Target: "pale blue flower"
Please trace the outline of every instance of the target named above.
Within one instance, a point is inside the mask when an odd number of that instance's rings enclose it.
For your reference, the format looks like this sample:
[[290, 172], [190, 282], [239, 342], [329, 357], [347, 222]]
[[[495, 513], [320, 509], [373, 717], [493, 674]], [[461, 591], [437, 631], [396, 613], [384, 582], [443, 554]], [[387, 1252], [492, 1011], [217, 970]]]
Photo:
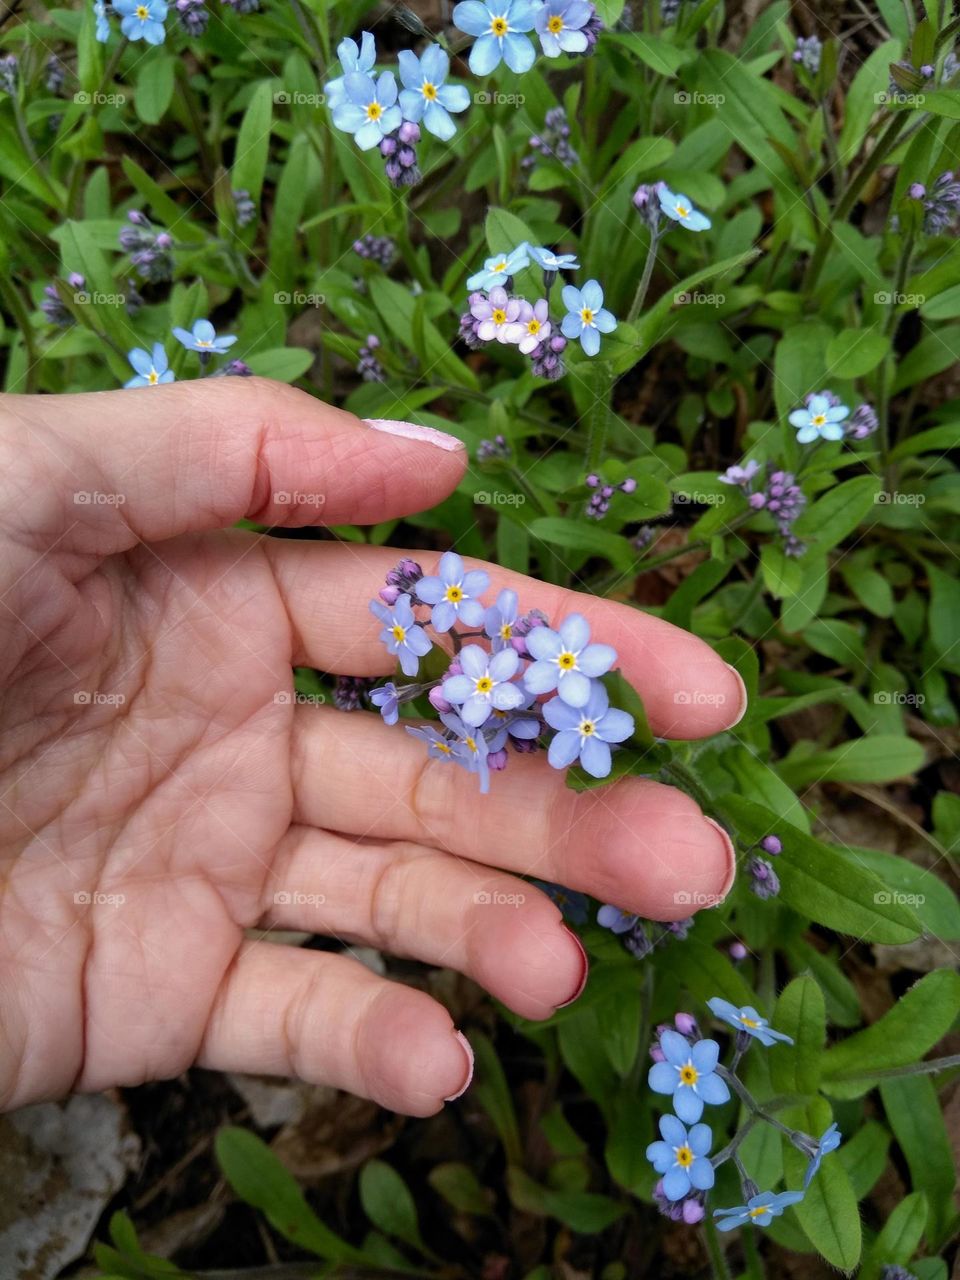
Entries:
[[163, 344], [154, 343], [152, 354], [141, 348], [132, 349], [128, 354], [128, 360], [137, 375], [124, 384], [126, 388], [157, 385], [174, 382], [175, 376], [168, 366], [168, 361]]
[[683, 1123], [674, 1115], [663, 1115], [658, 1124], [663, 1139], [652, 1143], [646, 1148], [646, 1155], [662, 1178], [662, 1191], [668, 1201], [682, 1200], [693, 1189], [705, 1192], [713, 1186], [715, 1177], [713, 1165], [707, 1157], [712, 1143], [712, 1132], [709, 1126], [703, 1123], [696, 1124], [688, 1131]]
[[807, 405], [792, 411], [789, 416], [789, 423], [797, 429], [797, 442], [801, 444], [810, 443], [818, 438], [835, 441], [842, 439], [844, 435], [843, 421], [849, 416], [850, 410], [846, 405], [831, 403], [831, 399], [823, 392], [809, 396]]
[[399, 702], [398, 691], [393, 681], [389, 681], [382, 686], [373, 690], [370, 694], [370, 702], [379, 709], [385, 725], [391, 726], [397, 723], [399, 716]]
[[626, 912], [619, 908], [610, 904], [603, 904], [599, 909], [597, 915], [597, 923], [602, 927], [607, 929], [617, 935], [625, 933], [632, 929], [639, 919], [638, 915]]
[[818, 1171], [823, 1157], [837, 1149], [841, 1143], [842, 1136], [835, 1121], [828, 1128], [821, 1137], [808, 1165], [804, 1178], [803, 1186], [804, 1192]]
[[465, 111], [469, 105], [470, 96], [465, 86], [444, 84], [449, 72], [449, 56], [439, 45], [431, 44], [419, 59], [411, 50], [401, 50], [398, 56], [400, 76], [404, 88], [400, 91], [399, 100], [404, 119], [414, 122], [422, 121], [427, 130], [442, 140], [449, 140], [456, 133], [456, 125], [449, 113]]
[[484, 76], [493, 71], [502, 59], [513, 72], [522, 73], [530, 69], [535, 61], [536, 53], [531, 40], [524, 34], [534, 28], [540, 5], [532, 0], [462, 0], [453, 9], [453, 22], [460, 30], [477, 38], [470, 51], [469, 66], [474, 75]]
[[466, 571], [462, 559], [456, 552], [448, 551], [441, 558], [438, 575], [422, 577], [416, 584], [416, 592], [419, 600], [432, 606], [432, 623], [437, 632], [448, 632], [458, 620], [472, 627], [480, 626], [484, 620], [484, 608], [479, 598], [489, 587], [489, 575], [483, 570]]
[[163, 0], [113, 0], [113, 8], [117, 14], [121, 16], [121, 31], [131, 42], [142, 39], [151, 45], [158, 45], [164, 42], [166, 31], [163, 23], [167, 15], [168, 5]]
[[654, 1092], [671, 1095], [675, 1112], [679, 1118], [688, 1124], [699, 1121], [705, 1105], [720, 1105], [729, 1100], [730, 1094], [727, 1084], [716, 1072], [719, 1055], [719, 1044], [711, 1039], [702, 1039], [692, 1044], [679, 1032], [667, 1028], [660, 1034], [659, 1045], [665, 1061], [653, 1063], [648, 1075], [648, 1083]]
[[344, 97], [333, 110], [333, 121], [337, 128], [352, 134], [358, 147], [365, 151], [376, 147], [384, 137], [398, 129], [402, 122], [402, 113], [397, 103], [398, 91], [393, 72], [383, 71], [376, 82], [371, 76], [361, 73], [348, 73], [344, 78]]
[[491, 639], [494, 653], [511, 645], [518, 617], [519, 599], [516, 592], [505, 588], [499, 592], [495, 604], [486, 610], [484, 628], [486, 635]]
[[716, 1224], [719, 1231], [728, 1231], [742, 1225], [767, 1226], [773, 1218], [781, 1216], [786, 1208], [803, 1200], [803, 1193], [798, 1191], [787, 1191], [776, 1194], [768, 1191], [759, 1193], [749, 1199], [746, 1205], [714, 1210], [714, 1217], [718, 1219]]
[[708, 1006], [714, 1014], [738, 1030], [749, 1035], [768, 1047], [776, 1041], [792, 1044], [793, 1040], [789, 1035], [772, 1029], [767, 1021], [751, 1006], [738, 1007], [721, 997], [715, 997], [708, 1000]]
[[443, 697], [449, 702], [461, 707], [461, 716], [465, 724], [473, 728], [479, 727], [488, 720], [493, 710], [508, 711], [518, 708], [524, 700], [524, 694], [519, 685], [511, 682], [520, 665], [519, 654], [510, 646], [490, 656], [478, 645], [466, 645], [457, 658], [463, 672], [446, 678], [442, 686]]
[[237, 340], [235, 335], [217, 336], [214, 326], [206, 319], [199, 319], [194, 324], [191, 331], [178, 327], [172, 329], [173, 336], [188, 350], [197, 352], [204, 356], [224, 354]]
[[428, 743], [428, 756], [449, 763], [456, 759], [453, 745], [446, 735], [429, 725], [423, 726], [405, 726], [407, 732], [422, 741]]
[[609, 744], [618, 744], [629, 738], [634, 730], [634, 720], [627, 712], [610, 707], [605, 687], [598, 681], [594, 681], [585, 707], [571, 707], [560, 697], [552, 699], [543, 706], [543, 714], [547, 724], [557, 731], [549, 746], [548, 759], [551, 766], [558, 769], [566, 768], [577, 760], [588, 774], [596, 778], [603, 778], [609, 775], [612, 765], [612, 758]]
[[487, 760], [490, 749], [483, 733], [464, 724], [463, 719], [454, 713], [445, 713], [440, 716], [442, 722], [453, 736], [452, 749], [454, 762], [478, 775], [481, 793], [487, 793], [489, 789], [489, 768]]
[[616, 650], [605, 644], [590, 644], [590, 626], [580, 614], [570, 614], [556, 630], [543, 626], [533, 628], [525, 638], [526, 648], [534, 661], [524, 674], [524, 682], [528, 691], [537, 695], [557, 690], [562, 700], [572, 707], [584, 707], [591, 695], [591, 682], [611, 669], [617, 657]]
[[508, 253], [494, 255], [486, 259], [482, 270], [476, 273], [467, 280], [467, 288], [472, 291], [479, 290], [490, 290], [503, 283], [509, 277], [515, 276], [518, 272], [529, 266], [528, 245], [524, 242]]
[[533, 246], [528, 243], [526, 247], [530, 257], [543, 270], [547, 272], [554, 272], [579, 269], [580, 264], [574, 254], [557, 254], [548, 248], [540, 246]]
[[369, 606], [371, 611], [384, 625], [379, 637], [391, 655], [396, 656], [405, 675], [412, 678], [418, 671], [420, 658], [426, 655], [432, 647], [432, 643], [424, 630], [415, 620], [409, 595], [401, 594], [393, 606], [387, 606], [378, 600], [372, 600]]
[[546, 0], [537, 14], [536, 27], [544, 54], [553, 59], [564, 53], [582, 53], [586, 51], [589, 43], [587, 35], [583, 30], [595, 13], [593, 5], [583, 0]]
[[332, 110], [347, 101], [345, 80], [347, 75], [352, 73], [367, 74], [373, 69], [376, 61], [375, 37], [369, 32], [364, 31], [361, 37], [361, 44], [359, 48], [353, 39], [347, 38], [340, 42], [337, 53], [344, 75], [326, 83], [324, 89], [326, 105]]
[[697, 232], [709, 229], [712, 224], [710, 219], [696, 208], [686, 195], [673, 193], [662, 183], [657, 186], [657, 194], [661, 210], [674, 221], [692, 231]]
[[569, 284], [562, 289], [562, 300], [567, 309], [561, 325], [561, 332], [568, 339], [579, 339], [584, 352], [589, 356], [596, 356], [600, 347], [600, 335], [609, 333], [617, 329], [617, 321], [611, 312], [603, 307], [603, 290], [596, 279], [587, 282], [581, 291]]
[[106, 42], [109, 38], [111, 30], [109, 19], [107, 15], [105, 0], [94, 0], [95, 28], [95, 36], [97, 41], [102, 42]]

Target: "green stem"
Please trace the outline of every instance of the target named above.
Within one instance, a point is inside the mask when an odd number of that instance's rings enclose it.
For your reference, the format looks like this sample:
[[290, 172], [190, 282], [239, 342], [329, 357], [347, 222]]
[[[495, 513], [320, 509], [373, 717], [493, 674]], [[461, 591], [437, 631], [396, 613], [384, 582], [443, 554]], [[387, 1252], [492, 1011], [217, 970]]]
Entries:
[[654, 228], [651, 232], [647, 255], [643, 271], [628, 314], [627, 323], [631, 325], [635, 323], [643, 306], [656, 260], [659, 240], [659, 230]]
[[889, 424], [889, 409], [892, 350], [901, 317], [898, 311], [899, 299], [903, 296], [912, 258], [916, 235], [912, 232], [905, 237], [899, 258], [893, 291], [883, 327], [883, 333], [890, 338], [891, 350], [880, 365], [878, 388], [878, 441], [882, 463], [886, 467], [890, 443]]
[[730, 1280], [731, 1273], [728, 1267], [717, 1228], [712, 1218], [708, 1216], [703, 1221], [704, 1238], [714, 1280]]
[[936, 1059], [913, 1063], [898, 1067], [880, 1069], [869, 1073], [870, 1080], [934, 1074], [938, 1072], [960, 1067], [960, 1054], [955, 1054]]
[[611, 414], [608, 394], [598, 400], [590, 417], [590, 423], [585, 460], [585, 467], [587, 474], [595, 472], [599, 469], [603, 458], [608, 434]]
[[25, 382], [25, 392], [30, 393], [37, 391], [37, 380], [39, 372], [39, 355], [36, 344], [36, 334], [30, 322], [28, 313], [17, 287], [6, 273], [0, 273], [0, 294], [14, 319], [22, 335], [28, 358]]
[[661, 767], [661, 776], [666, 782], [675, 784], [679, 788], [691, 796], [698, 804], [704, 813], [709, 813], [713, 807], [710, 797], [694, 774], [687, 765], [674, 758]]

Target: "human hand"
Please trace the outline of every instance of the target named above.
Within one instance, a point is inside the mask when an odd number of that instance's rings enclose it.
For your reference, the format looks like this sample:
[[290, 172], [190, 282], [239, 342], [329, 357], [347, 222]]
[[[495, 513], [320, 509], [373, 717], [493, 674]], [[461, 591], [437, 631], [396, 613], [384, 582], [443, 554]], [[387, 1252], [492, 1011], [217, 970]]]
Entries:
[[[307, 930], [460, 969], [525, 1018], [545, 1018], [582, 989], [587, 960], [553, 902], [514, 873], [556, 881], [653, 918], [689, 915], [675, 894], [723, 896], [733, 880], [734, 860], [730, 839], [681, 792], [638, 778], [578, 795], [538, 756], [516, 756], [487, 797], [466, 774], [430, 763], [413, 738], [386, 728], [378, 716], [296, 704], [291, 697], [293, 664], [350, 675], [382, 675], [392, 669], [367, 608], [398, 551], [338, 542], [296, 541], [225, 528], [243, 517], [273, 526], [372, 523], [431, 507], [457, 486], [468, 459], [451, 437], [421, 441], [377, 430], [298, 391], [253, 379], [225, 378], [142, 390], [0, 399], [0, 730], [0, 850], [0, 1106], [176, 1075], [190, 1066], [291, 1075], [338, 1086], [410, 1115], [430, 1115], [470, 1080], [469, 1048], [444, 1009], [423, 992], [384, 980], [349, 957], [251, 940], [244, 932], [262, 925]], [[701, 737], [737, 722], [745, 695], [739, 677], [702, 641], [635, 610], [491, 569], [492, 593], [508, 584], [553, 621], [575, 606], [617, 651], [625, 674], [643, 695], [654, 733]], [[683, 690], [710, 691], [709, 701], [674, 702]]]

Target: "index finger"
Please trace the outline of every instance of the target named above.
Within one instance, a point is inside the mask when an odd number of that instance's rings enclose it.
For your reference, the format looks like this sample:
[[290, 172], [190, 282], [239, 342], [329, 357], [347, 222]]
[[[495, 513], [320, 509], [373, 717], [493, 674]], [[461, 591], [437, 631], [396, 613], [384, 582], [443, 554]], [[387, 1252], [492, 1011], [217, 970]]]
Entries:
[[[491, 605], [500, 589], [509, 588], [518, 593], [521, 611], [539, 608], [553, 627], [569, 613], [581, 613], [590, 624], [592, 640], [614, 646], [623, 674], [642, 696], [652, 732], [661, 737], [702, 738], [737, 724], [747, 709], [747, 694], [742, 678], [700, 638], [629, 606], [552, 585], [479, 561], [466, 561], [469, 568], [484, 568], [491, 580], [483, 601]], [[402, 552], [393, 549], [342, 543], [316, 543], [267, 539], [264, 544], [295, 632], [294, 665], [308, 665], [334, 674], [370, 677], [391, 674], [396, 664], [379, 640], [379, 626], [369, 613], [369, 601], [377, 596], [387, 573], [403, 554], [419, 561], [427, 575], [435, 573], [440, 553]]]

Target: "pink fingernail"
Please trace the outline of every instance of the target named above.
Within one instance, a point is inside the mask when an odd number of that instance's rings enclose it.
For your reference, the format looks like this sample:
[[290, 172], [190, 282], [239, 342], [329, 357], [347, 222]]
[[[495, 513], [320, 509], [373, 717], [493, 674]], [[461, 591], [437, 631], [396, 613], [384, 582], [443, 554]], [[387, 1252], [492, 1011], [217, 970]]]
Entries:
[[446, 451], [465, 450], [465, 444], [458, 438], [430, 427], [398, 420], [364, 419], [364, 423], [373, 429], [387, 434], [433, 445]]
[[721, 834], [727, 851], [728, 868], [726, 877], [718, 895], [721, 902], [726, 898], [732, 888], [736, 875], [736, 851], [732, 840], [729, 834], [722, 825], [713, 819], [705, 816], [704, 820]]
[[582, 966], [580, 977], [575, 991], [567, 1000], [556, 1006], [558, 1009], [567, 1007], [576, 1001], [582, 993], [586, 985], [589, 972], [589, 962], [587, 954], [580, 939], [576, 933], [563, 923], [562, 928], [575, 943], [580, 954]]
[[474, 1071], [474, 1054], [469, 1042], [462, 1032], [455, 1030], [453, 1034], [461, 1045], [466, 1055], [468, 1064], [466, 1079], [459, 1091], [443, 1100], [449, 1102], [456, 1100], [464, 1093], [472, 1082]]
[[733, 728], [742, 720], [748, 708], [749, 701], [747, 689], [744, 681], [738, 670], [732, 664], [726, 664], [737, 680], [740, 687], [740, 701], [738, 713], [735, 720], [730, 723], [728, 728]]

